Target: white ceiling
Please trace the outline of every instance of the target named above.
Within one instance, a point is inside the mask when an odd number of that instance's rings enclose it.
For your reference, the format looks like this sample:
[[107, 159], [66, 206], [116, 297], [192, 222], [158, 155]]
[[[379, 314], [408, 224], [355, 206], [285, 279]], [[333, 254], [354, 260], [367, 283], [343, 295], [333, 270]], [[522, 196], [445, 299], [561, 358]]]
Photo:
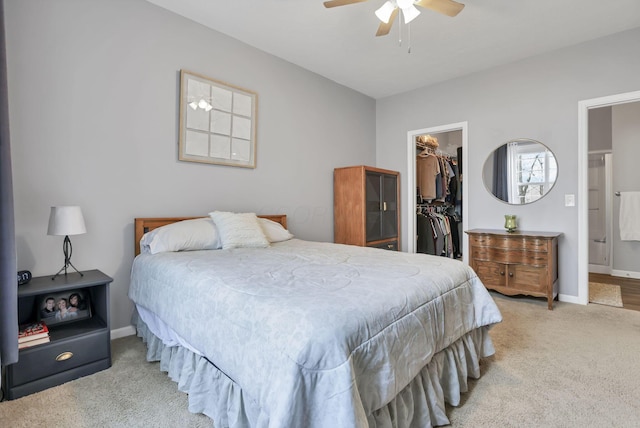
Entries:
[[[374, 12], [385, 0], [370, 0], [366, 2], [326, 9], [322, 0], [147, 0], [155, 4], [374, 98], [382, 98], [553, 50], [640, 26], [640, 0], [457, 0], [467, 5], [458, 16], [451, 18], [426, 9], [410, 24], [411, 50], [409, 54], [405, 25], [400, 46], [397, 21], [388, 36], [374, 37], [379, 23]], [[629, 54], [639, 55], [640, 50]]]

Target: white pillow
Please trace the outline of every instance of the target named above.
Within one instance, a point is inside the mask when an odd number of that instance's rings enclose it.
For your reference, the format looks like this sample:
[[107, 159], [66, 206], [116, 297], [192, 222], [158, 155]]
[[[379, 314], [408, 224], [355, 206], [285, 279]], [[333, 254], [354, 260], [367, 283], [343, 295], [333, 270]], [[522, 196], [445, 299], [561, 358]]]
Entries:
[[238, 213], [215, 211], [209, 214], [218, 229], [223, 249], [250, 247], [253, 248], [264, 248], [269, 246], [269, 242], [262, 229], [255, 213]]
[[219, 249], [221, 245], [217, 228], [211, 219], [207, 217], [190, 220], [184, 220], [157, 228], [143, 235], [140, 242], [141, 247], [143, 251], [153, 254], [166, 252]]
[[259, 218], [260, 224], [268, 240], [272, 243], [284, 241], [291, 239], [295, 236], [292, 234], [279, 223], [265, 218]]

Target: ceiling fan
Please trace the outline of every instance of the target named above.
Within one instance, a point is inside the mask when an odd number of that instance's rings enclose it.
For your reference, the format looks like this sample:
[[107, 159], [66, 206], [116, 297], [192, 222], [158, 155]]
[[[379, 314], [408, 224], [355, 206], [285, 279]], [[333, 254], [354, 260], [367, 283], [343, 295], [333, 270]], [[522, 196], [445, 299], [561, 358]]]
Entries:
[[[390, 31], [392, 24], [401, 9], [404, 18], [404, 22], [409, 23], [421, 13], [415, 6], [426, 8], [453, 17], [457, 15], [464, 8], [464, 4], [451, 0], [388, 0], [375, 12], [381, 23], [377, 31], [376, 36], [380, 36], [387, 35]], [[368, 0], [329, 0], [324, 2], [324, 7], [329, 8], [363, 2]]]

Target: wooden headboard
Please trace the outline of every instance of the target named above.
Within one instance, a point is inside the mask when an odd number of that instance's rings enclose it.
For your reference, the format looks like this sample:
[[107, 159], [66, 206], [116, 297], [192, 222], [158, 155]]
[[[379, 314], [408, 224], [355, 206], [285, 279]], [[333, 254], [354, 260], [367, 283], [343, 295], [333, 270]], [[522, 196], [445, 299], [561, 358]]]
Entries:
[[[162, 218], [135, 218], [135, 255], [140, 254], [140, 240], [145, 233], [162, 226], [185, 220], [200, 218], [203, 217], [166, 217]], [[258, 217], [268, 219], [281, 224], [283, 227], [287, 228], [287, 222], [286, 215], [281, 214], [279, 215], [258, 215]]]

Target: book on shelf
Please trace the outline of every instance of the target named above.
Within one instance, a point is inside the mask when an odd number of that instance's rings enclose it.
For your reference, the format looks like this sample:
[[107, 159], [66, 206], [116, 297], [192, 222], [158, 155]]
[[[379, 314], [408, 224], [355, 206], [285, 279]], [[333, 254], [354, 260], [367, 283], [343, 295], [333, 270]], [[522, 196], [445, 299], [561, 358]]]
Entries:
[[19, 327], [18, 340], [19, 344], [36, 340], [44, 338], [49, 338], [49, 332], [48, 328], [44, 322], [41, 321], [37, 322], [24, 324]]
[[44, 336], [46, 337], [42, 337], [35, 339], [26, 341], [18, 344], [18, 349], [21, 349], [41, 344], [50, 342], [50, 337], [48, 336]]

